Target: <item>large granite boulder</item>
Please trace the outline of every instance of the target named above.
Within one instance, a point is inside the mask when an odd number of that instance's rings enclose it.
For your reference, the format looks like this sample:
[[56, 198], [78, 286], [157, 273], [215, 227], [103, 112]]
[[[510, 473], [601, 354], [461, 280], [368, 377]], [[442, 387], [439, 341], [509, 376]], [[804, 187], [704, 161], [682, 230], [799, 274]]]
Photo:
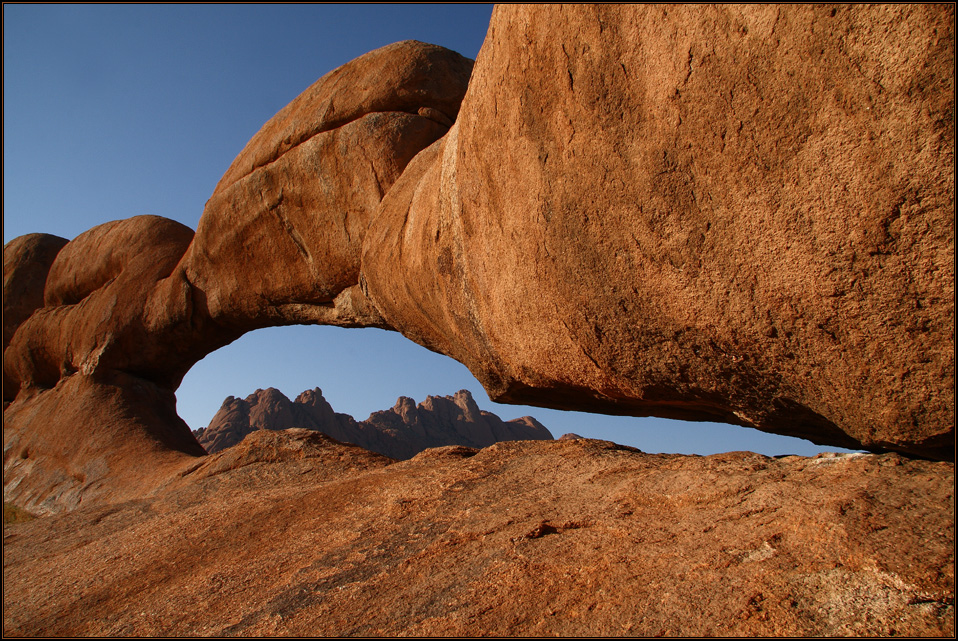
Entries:
[[[45, 513], [78, 506], [82, 500], [116, 500], [138, 496], [153, 489], [156, 476], [181, 459], [204, 454], [185, 424], [176, 414], [174, 392], [184, 374], [201, 356], [210, 325], [200, 323], [184, 329], [173, 308], [158, 309], [150, 303], [193, 239], [193, 231], [177, 222], [154, 216], [141, 216], [97, 226], [67, 243], [50, 242], [59, 247], [44, 279], [32, 279], [24, 298], [40, 298], [43, 304], [17, 326], [4, 355], [4, 497]], [[11, 241], [5, 249], [5, 269], [9, 249], [11, 264], [25, 264], [33, 254], [29, 246]], [[46, 252], [32, 263], [36, 271], [48, 264]], [[222, 327], [213, 332], [223, 337]], [[186, 333], [190, 341], [178, 340]]]
[[601, 412], [721, 421], [848, 447], [886, 448], [930, 457], [954, 457], [954, 8], [942, 6], [798, 6], [506, 5], [497, 7], [457, 122], [446, 136], [416, 157], [386, 198], [366, 237], [362, 268], [366, 291], [388, 323], [414, 340], [466, 363], [495, 400]]
[[351, 61], [321, 78], [263, 126], [229, 168], [208, 201], [183, 268], [189, 283], [205, 292], [209, 313], [217, 322], [249, 330], [268, 325], [313, 322], [351, 326], [384, 325], [358, 289], [361, 248], [367, 227], [382, 198], [414, 155], [444, 135], [455, 118], [472, 70], [472, 61], [441, 47], [408, 41], [387, 46]]
[[[50, 269], [58, 253], [68, 241], [57, 236], [37, 233], [15, 238], [5, 245], [3, 251], [3, 287], [2, 291], [3, 341], [2, 349], [5, 351], [9, 345], [17, 328], [31, 316], [35, 311], [44, 306], [44, 286]], [[4, 376], [3, 381], [3, 398], [4, 406], [17, 395], [18, 387], [16, 383]]]

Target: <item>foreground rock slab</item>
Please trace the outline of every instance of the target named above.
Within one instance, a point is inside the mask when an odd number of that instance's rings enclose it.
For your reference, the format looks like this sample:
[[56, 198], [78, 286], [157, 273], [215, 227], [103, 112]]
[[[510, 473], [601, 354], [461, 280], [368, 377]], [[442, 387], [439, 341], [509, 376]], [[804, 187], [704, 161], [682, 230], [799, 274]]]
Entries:
[[704, 457], [645, 454], [606, 442], [581, 439], [503, 443], [480, 450], [453, 447], [428, 450], [410, 461], [396, 462], [306, 430], [255, 433], [238, 446], [192, 463], [155, 495], [107, 507], [92, 507], [4, 527], [3, 633], [10, 636], [505, 635], [954, 635], [954, 464], [903, 459], [897, 454], [770, 458], [742, 452]]

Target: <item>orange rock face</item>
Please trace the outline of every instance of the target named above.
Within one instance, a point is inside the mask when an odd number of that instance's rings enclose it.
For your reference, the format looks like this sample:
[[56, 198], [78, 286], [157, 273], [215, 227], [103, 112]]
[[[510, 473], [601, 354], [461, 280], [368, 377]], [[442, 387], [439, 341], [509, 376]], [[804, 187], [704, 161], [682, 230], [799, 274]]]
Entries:
[[183, 267], [191, 286], [203, 291], [210, 315], [216, 322], [249, 330], [267, 325], [314, 322], [339, 325], [384, 326], [376, 310], [368, 304], [359, 288], [359, 257], [367, 228], [382, 198], [414, 155], [444, 135], [457, 114], [472, 68], [472, 61], [441, 47], [405, 41], [369, 53], [324, 76], [269, 121], [238, 156], [211, 196]]
[[[325, 76], [262, 128], [216, 187], [195, 234], [178, 223], [149, 215], [103, 224], [70, 241], [44, 236], [18, 238], [4, 247], [4, 499], [51, 517], [4, 528], [4, 634], [21, 636], [130, 635], [731, 635], [954, 635], [954, 465], [887, 454], [770, 459], [744, 452], [699, 458], [655, 455], [584, 439], [431, 449], [401, 464], [305, 430], [258, 432], [236, 447], [207, 457], [175, 412], [175, 388], [196, 360], [254, 328], [293, 322], [388, 327], [468, 365], [495, 399], [602, 412], [726, 421], [828, 443], [954, 460], [954, 8], [948, 5], [756, 6], [511, 5], [498, 7], [470, 80], [471, 61], [437, 47], [407, 41], [372, 52]], [[416, 408], [402, 401], [393, 411], [406, 424]]]
[[[75, 507], [83, 500], [116, 500], [148, 493], [170, 464], [204, 453], [176, 413], [174, 391], [183, 375], [202, 354], [203, 327], [199, 322], [190, 329], [190, 342], [176, 342], [184, 331], [172, 306], [159, 310], [151, 303], [190, 243], [194, 232], [179, 223], [155, 216], [142, 216], [97, 226], [61, 247], [38, 288], [44, 304], [18, 327], [4, 353], [4, 393], [14, 389], [16, 396], [4, 397], [4, 497], [43, 512]], [[26, 250], [16, 239], [5, 247], [5, 261], [18, 262]], [[4, 295], [4, 318], [9, 303]]]
[[954, 42], [952, 9], [941, 6], [757, 7], [539, 5], [497, 7], [458, 119], [444, 139], [419, 155], [388, 194], [367, 235], [362, 267], [368, 293], [389, 324], [418, 342], [466, 363], [495, 400], [615, 413], [724, 421], [837, 445], [888, 448], [931, 457], [954, 457]]

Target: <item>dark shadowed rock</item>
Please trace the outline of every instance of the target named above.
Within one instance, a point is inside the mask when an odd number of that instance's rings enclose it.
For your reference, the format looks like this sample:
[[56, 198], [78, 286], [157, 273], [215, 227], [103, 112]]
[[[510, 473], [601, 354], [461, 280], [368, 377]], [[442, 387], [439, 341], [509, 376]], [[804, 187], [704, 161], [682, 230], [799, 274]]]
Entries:
[[208, 426], [200, 431], [197, 441], [211, 454], [233, 446], [242, 441], [251, 433], [261, 430], [277, 431], [293, 428], [302, 428], [321, 432], [341, 442], [357, 443], [361, 429], [351, 416], [335, 413], [318, 388], [303, 392], [292, 402], [276, 388], [259, 389], [244, 399], [228, 396]]
[[44, 306], [44, 289], [49, 271], [60, 250], [69, 242], [65, 239], [47, 234], [29, 234], [12, 240], [4, 246], [3, 257], [3, 350], [9, 345], [15, 331], [34, 311]]
[[452, 396], [429, 396], [417, 406], [412, 399], [401, 397], [392, 409], [372, 413], [364, 423], [375, 428], [375, 436], [383, 442], [382, 449], [370, 446], [373, 451], [383, 451], [388, 448], [394, 458], [407, 459], [428, 448], [457, 445], [473, 448], [483, 448], [498, 442], [524, 440], [552, 440], [552, 434], [540, 423], [530, 416], [503, 422], [496, 414], [480, 410], [468, 390], [461, 390]]
[[[3, 315], [3, 351], [7, 349], [17, 328], [38, 309], [44, 306], [44, 288], [49, 271], [58, 253], [68, 241], [62, 238], [47, 234], [29, 234], [12, 240], [3, 247], [3, 288], [2, 293]], [[3, 384], [3, 397], [4, 407], [16, 397], [19, 387], [4, 375]]]

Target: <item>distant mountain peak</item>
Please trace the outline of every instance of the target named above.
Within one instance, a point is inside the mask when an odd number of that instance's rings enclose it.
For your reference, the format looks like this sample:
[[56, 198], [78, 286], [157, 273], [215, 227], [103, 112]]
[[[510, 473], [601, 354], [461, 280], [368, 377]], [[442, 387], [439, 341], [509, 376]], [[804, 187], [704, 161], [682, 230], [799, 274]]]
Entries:
[[210, 454], [238, 444], [247, 435], [259, 429], [279, 430], [297, 427], [319, 431], [340, 441], [354, 444], [396, 459], [407, 459], [428, 448], [453, 445], [481, 448], [500, 441], [521, 440], [552, 440], [552, 433], [535, 419], [528, 416], [505, 422], [493, 413], [480, 410], [469, 390], [463, 389], [450, 396], [429, 396], [419, 405], [412, 397], [400, 396], [391, 409], [374, 412], [365, 421], [357, 422], [351, 415], [334, 412], [319, 387], [301, 392], [293, 402], [276, 388], [258, 389], [242, 401], [232, 396], [227, 398], [208, 426], [195, 432], [200, 443]]

